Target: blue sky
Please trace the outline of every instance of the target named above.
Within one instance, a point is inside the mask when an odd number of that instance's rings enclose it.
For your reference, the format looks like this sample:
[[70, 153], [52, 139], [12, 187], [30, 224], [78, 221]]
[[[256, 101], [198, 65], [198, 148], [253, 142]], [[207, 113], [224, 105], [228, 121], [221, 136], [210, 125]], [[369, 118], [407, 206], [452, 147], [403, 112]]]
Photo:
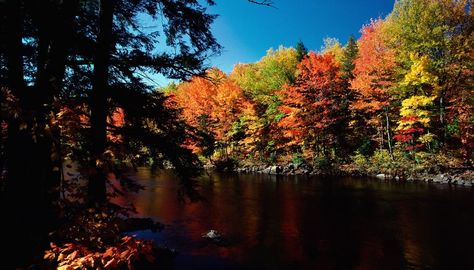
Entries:
[[[394, 0], [273, 0], [275, 8], [256, 5], [250, 3], [246, 0], [216, 0], [216, 5], [208, 9], [209, 13], [219, 15], [212, 26], [212, 30], [219, 43], [224, 47], [220, 56], [209, 59], [207, 66], [215, 66], [226, 72], [230, 72], [236, 63], [248, 63], [257, 61], [264, 56], [269, 48], [277, 48], [281, 45], [288, 47], [293, 46], [301, 39], [309, 50], [320, 50], [323, 43], [324, 38], [330, 37], [337, 38], [342, 44], [346, 43], [348, 37], [352, 34], [359, 38], [361, 27], [369, 22], [371, 18], [385, 17], [393, 8]], [[160, 75], [154, 75], [152, 84], [159, 84], [156, 86], [164, 86], [171, 81]]]
[[239, 63], [255, 62], [263, 56], [270, 47], [276, 48], [280, 45], [287, 46], [293, 46], [301, 39], [308, 49], [319, 50], [323, 43], [323, 39], [327, 37], [337, 38], [344, 45], [349, 35], [353, 34], [358, 37], [361, 26], [369, 22], [371, 18], [385, 17], [392, 9], [394, 0], [273, 0], [275, 8], [264, 7], [251, 4], [245, 0], [216, 0], [217, 5], [210, 8], [208, 12], [219, 15], [213, 26], [213, 32], [219, 42], [224, 48], [221, 56], [210, 59], [210, 65], [218, 67], [226, 72], [230, 72], [234, 64]]

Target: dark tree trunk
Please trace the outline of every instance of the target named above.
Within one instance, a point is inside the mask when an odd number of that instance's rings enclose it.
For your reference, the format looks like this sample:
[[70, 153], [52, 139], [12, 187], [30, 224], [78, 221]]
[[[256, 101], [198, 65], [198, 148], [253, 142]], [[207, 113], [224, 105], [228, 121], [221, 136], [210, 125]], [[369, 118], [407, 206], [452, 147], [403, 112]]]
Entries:
[[[2, 216], [5, 220], [1, 225], [6, 237], [2, 243], [6, 252], [2, 261], [2, 266], [6, 269], [15, 269], [33, 255], [35, 249], [39, 248], [38, 236], [44, 231], [44, 223], [41, 215], [43, 211], [42, 189], [41, 182], [37, 180], [42, 176], [37, 170], [41, 164], [37, 161], [38, 146], [33, 138], [31, 121], [32, 117], [31, 108], [31, 99], [27, 94], [24, 79], [22, 47], [23, 23], [22, 6], [24, 1], [10, 0], [6, 2], [6, 29], [5, 37], [6, 43], [7, 73], [7, 87], [18, 100], [20, 109], [14, 119], [9, 119], [8, 124], [6, 147], [6, 168], [7, 172], [5, 192], [1, 202], [3, 210]], [[35, 220], [34, 225], [31, 220]]]
[[106, 149], [106, 142], [107, 96], [109, 76], [109, 66], [111, 50], [115, 46], [112, 46], [113, 4], [114, 0], [102, 0], [100, 6], [99, 30], [97, 44], [94, 61], [94, 74], [93, 87], [91, 95], [91, 161], [94, 171], [89, 180], [88, 189], [89, 203], [93, 204], [98, 203], [102, 203], [106, 201], [106, 178], [105, 173], [101, 165], [103, 161], [103, 155]]
[[[36, 249], [41, 249], [48, 232], [55, 220], [54, 202], [59, 198], [59, 168], [61, 161], [58, 154], [59, 140], [59, 131], [51, 122], [51, 117], [55, 115], [55, 110], [52, 103], [62, 87], [61, 83], [64, 77], [69, 38], [68, 36], [72, 31], [72, 25], [77, 1], [65, 1], [57, 6], [48, 1], [39, 1], [40, 9], [35, 9], [36, 2], [26, 2], [14, 0], [6, 2], [8, 31], [5, 38], [8, 42], [6, 46], [7, 66], [7, 86], [18, 100], [20, 109], [18, 116], [8, 121], [8, 130], [6, 146], [6, 154], [7, 184], [3, 204], [10, 228], [1, 231], [8, 231], [7, 248], [11, 253], [6, 263], [8, 269], [21, 266], [17, 263], [27, 263], [29, 258]], [[30, 9], [39, 29], [37, 59], [37, 75], [34, 87], [26, 87], [24, 80], [22, 43], [23, 31], [23, 20], [22, 11], [24, 7]]]
[[[39, 31], [40, 35], [39, 40], [41, 45], [38, 52], [40, 60], [38, 64], [38, 73], [35, 92], [41, 94], [35, 99], [38, 101], [36, 105], [38, 126], [43, 130], [45, 140], [43, 142], [47, 150], [44, 154], [48, 161], [45, 167], [47, 178], [45, 184], [48, 200], [51, 204], [59, 199], [60, 181], [61, 177], [60, 170], [62, 163], [60, 148], [60, 130], [54, 120], [60, 108], [54, 104], [55, 99], [59, 96], [63, 83], [65, 73], [68, 51], [72, 38], [73, 22], [77, 9], [78, 0], [70, 0], [56, 6], [52, 5], [48, 7], [50, 12], [43, 12], [39, 14]], [[49, 1], [44, 1], [47, 3], [38, 2], [39, 5], [47, 6]], [[57, 25], [61, 25], [61, 27], [54, 27]]]

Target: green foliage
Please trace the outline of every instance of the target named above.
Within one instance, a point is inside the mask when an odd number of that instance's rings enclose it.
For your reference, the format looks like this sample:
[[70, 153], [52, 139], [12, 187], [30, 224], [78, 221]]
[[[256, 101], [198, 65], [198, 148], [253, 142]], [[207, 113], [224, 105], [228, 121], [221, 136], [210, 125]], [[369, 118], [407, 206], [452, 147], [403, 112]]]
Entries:
[[308, 50], [307, 49], [302, 41], [299, 41], [296, 45], [295, 50], [296, 48], [297, 55], [297, 59], [299, 62], [308, 54]]
[[396, 51], [400, 62], [406, 64], [410, 64], [410, 54], [415, 53], [428, 56], [435, 67], [441, 67], [443, 61], [442, 57], [447, 51], [447, 35], [448, 26], [444, 23], [442, 6], [439, 1], [425, 0], [400, 0], [395, 3], [393, 11], [388, 17], [388, 22], [386, 31], [391, 43]]
[[305, 161], [305, 160], [302, 154], [298, 153], [293, 153], [291, 159], [292, 164], [296, 167], [297, 167], [304, 163]]
[[354, 60], [357, 58], [358, 54], [358, 48], [355, 37], [351, 35], [345, 47], [344, 48], [343, 54], [341, 58], [341, 64], [342, 78], [347, 79], [352, 79], [354, 78], [353, 71], [355, 67], [355, 65]]
[[344, 55], [344, 51], [345, 51], [343, 47], [337, 38], [332, 38], [328, 37], [323, 40], [323, 45], [321, 49], [321, 54], [324, 54], [329, 53], [333, 55], [337, 63], [342, 63]]
[[361, 153], [357, 151], [356, 152], [356, 153], [350, 157], [352, 162], [355, 166], [358, 171], [361, 172], [365, 173], [366, 172], [369, 170], [369, 165], [366, 156]]
[[318, 154], [313, 157], [312, 162], [314, 168], [323, 171], [329, 171], [333, 168], [334, 164], [333, 160], [331, 160], [331, 158], [326, 155], [325, 155]]
[[267, 105], [274, 103], [272, 97], [276, 91], [280, 90], [284, 84], [294, 81], [296, 69], [298, 62], [298, 58], [297, 51], [292, 48], [286, 48], [281, 46], [277, 50], [269, 49], [266, 55], [256, 63], [239, 67], [230, 75], [244, 91], [247, 95], [257, 102]]

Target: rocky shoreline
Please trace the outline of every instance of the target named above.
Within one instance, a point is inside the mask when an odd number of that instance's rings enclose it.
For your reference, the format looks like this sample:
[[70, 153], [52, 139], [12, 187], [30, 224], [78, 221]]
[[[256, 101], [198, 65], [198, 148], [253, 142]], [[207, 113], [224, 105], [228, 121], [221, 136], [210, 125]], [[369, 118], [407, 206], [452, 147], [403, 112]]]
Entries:
[[316, 169], [312, 169], [310, 166], [303, 164], [299, 166], [295, 166], [291, 163], [286, 165], [272, 165], [248, 166], [238, 167], [232, 170], [237, 173], [248, 174], [256, 174], [279, 175], [287, 176], [292, 175], [326, 176], [341, 176], [364, 177], [372, 177], [376, 179], [411, 182], [422, 182], [454, 185], [470, 187], [474, 186], [474, 171], [469, 169], [452, 169], [444, 173], [415, 175], [403, 177], [380, 173], [378, 174], [370, 174], [358, 172], [347, 172], [343, 170], [332, 170], [324, 171]]

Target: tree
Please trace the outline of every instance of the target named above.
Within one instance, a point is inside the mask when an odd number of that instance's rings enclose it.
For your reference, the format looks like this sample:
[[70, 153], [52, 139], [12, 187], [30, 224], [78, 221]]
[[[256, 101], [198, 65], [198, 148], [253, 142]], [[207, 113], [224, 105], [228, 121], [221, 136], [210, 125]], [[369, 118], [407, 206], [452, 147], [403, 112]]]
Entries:
[[302, 41], [299, 41], [296, 45], [295, 49], [296, 49], [297, 54], [297, 58], [299, 62], [308, 54], [308, 50], [307, 49]]
[[370, 126], [374, 126], [378, 131], [379, 145], [382, 149], [384, 145], [384, 132], [387, 136], [387, 140], [390, 153], [392, 150], [391, 140], [390, 107], [390, 96], [389, 91], [394, 82], [393, 74], [396, 66], [394, 55], [394, 51], [387, 46], [382, 31], [383, 21], [377, 20], [362, 28], [362, 35], [358, 42], [359, 56], [354, 60], [355, 67], [353, 72], [354, 78], [351, 82], [351, 88], [355, 91], [356, 99], [350, 107], [356, 112], [362, 112], [366, 114], [366, 123]]
[[354, 36], [352, 35], [351, 35], [344, 49], [341, 61], [341, 70], [343, 74], [342, 77], [349, 80], [354, 78], [353, 71], [355, 67], [354, 61], [357, 57], [358, 53], [358, 49], [356, 41]]
[[279, 135], [275, 133], [274, 126], [279, 120], [283, 116], [278, 109], [280, 103], [279, 92], [285, 84], [294, 82], [296, 69], [298, 62], [296, 49], [281, 47], [277, 50], [269, 49], [266, 55], [256, 63], [243, 65], [237, 65], [232, 72], [230, 76], [242, 89], [245, 95], [251, 100], [253, 109], [257, 116], [259, 123], [252, 124], [253, 127], [263, 129], [252, 133], [257, 134], [261, 137], [252, 141], [258, 144], [253, 147], [262, 160], [266, 159], [270, 159], [275, 156], [275, 142]]
[[277, 124], [284, 130], [283, 133], [288, 140], [287, 146], [299, 145], [303, 149], [307, 150], [310, 155], [318, 154], [322, 154], [327, 157], [331, 157], [331, 149], [333, 154], [337, 155], [337, 148], [340, 143], [338, 134], [342, 129], [345, 123], [344, 106], [343, 100], [345, 95], [345, 90], [341, 76], [340, 67], [332, 54], [328, 53], [321, 55], [311, 52], [300, 64], [298, 70], [298, 76], [294, 84], [286, 86], [282, 91], [282, 105], [280, 109], [286, 116]]
[[[228, 154], [228, 147], [232, 146], [232, 129], [239, 116], [246, 101], [242, 91], [227, 75], [218, 69], [214, 68], [207, 71], [205, 77], [194, 76], [189, 82], [185, 82], [177, 86], [176, 90], [170, 93], [171, 98], [176, 102], [178, 108], [182, 108], [182, 114], [185, 121], [191, 126], [197, 129], [200, 134], [204, 135], [189, 142], [191, 147], [196, 153], [203, 154], [208, 157], [213, 154], [214, 150], [222, 150], [226, 157]], [[219, 146], [215, 148], [203, 143], [203, 139], [210, 138]]]
[[[0, 47], [0, 87], [12, 98], [16, 113], [2, 114], [2, 129], [7, 128], [1, 170], [7, 170], [6, 189], [2, 206], [14, 205], [5, 216], [11, 217], [12, 230], [24, 230], [20, 234], [28, 238], [30, 234], [45, 229], [53, 214], [51, 205], [59, 196], [59, 178], [64, 156], [79, 157], [84, 172], [95, 172], [87, 176], [91, 180], [90, 197], [91, 204], [105, 202], [105, 174], [114, 168], [108, 153], [114, 151], [117, 156], [126, 156], [123, 152], [144, 149], [134, 146], [146, 144], [153, 159], [166, 158], [176, 163], [177, 168], [192, 164], [186, 149], [180, 147], [186, 135], [177, 135], [184, 125], [165, 117], [159, 119], [144, 112], [139, 116], [134, 114], [135, 107], [129, 105], [132, 101], [156, 113], [162, 113], [165, 100], [161, 94], [154, 93], [144, 79], [150, 73], [159, 73], [175, 78], [186, 78], [203, 70], [202, 60], [221, 49], [209, 29], [215, 16], [207, 14], [203, 3], [176, 1], [91, 1], [81, 2], [73, 1], [1, 1], [0, 32], [2, 41]], [[74, 137], [76, 143], [68, 146], [62, 145], [70, 127], [58, 125], [65, 105], [86, 115], [90, 122], [82, 125]], [[112, 115], [117, 107], [123, 108], [126, 124], [118, 127], [107, 123], [107, 116]], [[157, 32], [153, 32], [139, 24], [142, 17], [150, 17], [166, 40], [166, 46], [162, 44]], [[23, 226], [26, 217], [43, 222], [31, 230]], [[125, 136], [127, 140], [120, 142], [107, 140], [107, 134], [112, 132]], [[17, 239], [8, 239], [7, 244], [16, 247]], [[15, 248], [9, 248], [20, 257], [24, 255]], [[154, 142], [155, 139], [167, 140], [168, 144]], [[147, 123], [158, 128], [145, 130]]]
[[344, 54], [344, 49], [343, 47], [337, 38], [332, 38], [328, 37], [323, 40], [324, 45], [321, 49], [321, 54], [329, 53], [333, 54], [335, 58], [338, 63], [342, 63], [342, 59]]
[[[468, 154], [471, 143], [461, 137], [468, 138], [471, 127], [466, 113], [472, 113], [472, 88], [466, 85], [471, 75], [473, 60], [472, 56], [473, 30], [471, 26], [473, 22], [472, 1], [466, 0], [459, 1], [441, 0], [404, 0], [397, 1], [392, 12], [387, 19], [387, 31], [390, 45], [395, 49], [397, 61], [405, 67], [400, 70], [402, 78], [405, 72], [411, 72], [409, 67], [413, 64], [412, 57], [413, 53], [419, 57], [425, 57], [428, 65], [424, 68], [438, 78], [437, 111], [434, 115], [438, 117], [432, 124], [432, 132], [436, 134], [442, 144], [460, 144], [465, 145], [463, 152], [466, 161], [470, 159]], [[460, 118], [464, 119], [462, 132], [451, 124]]]
[[[214, 52], [220, 49], [209, 30], [209, 26], [215, 16], [205, 14], [199, 5], [177, 1], [168, 1], [158, 4], [150, 4], [146, 1], [116, 4], [104, 0], [100, 2], [102, 6], [98, 19], [99, 30], [97, 41], [96, 55], [92, 56], [94, 64], [94, 71], [92, 79], [91, 104], [91, 162], [96, 168], [90, 182], [90, 191], [91, 201], [102, 202], [105, 198], [105, 174], [103, 164], [103, 155], [107, 149], [106, 130], [106, 116], [109, 111], [107, 101], [108, 97], [114, 99], [114, 93], [110, 90], [120, 88], [125, 89], [147, 91], [148, 86], [143, 83], [139, 73], [130, 71], [136, 68], [142, 72], [157, 72], [164, 73], [172, 77], [183, 78], [196, 71], [201, 71], [201, 59], [209, 52]], [[176, 56], [168, 53], [149, 53], [158, 46], [156, 33], [147, 33], [141, 30], [137, 17], [144, 13], [156, 22], [160, 13], [166, 22], [162, 31], [166, 34], [167, 44], [176, 48]], [[199, 20], [198, 24], [188, 24], [187, 20]], [[124, 20], [117, 20], [113, 18], [127, 18]], [[188, 41], [183, 41], [188, 37]]]
[[404, 100], [403, 100], [400, 112], [401, 117], [397, 129], [398, 134], [393, 137], [405, 146], [405, 151], [412, 151], [422, 149], [425, 145], [427, 149], [431, 149], [430, 144], [433, 139], [433, 135], [429, 133], [424, 133], [428, 130], [430, 121], [430, 112], [427, 108], [433, 105], [433, 101], [436, 99], [436, 96], [431, 97], [425, 96], [412, 96]]

